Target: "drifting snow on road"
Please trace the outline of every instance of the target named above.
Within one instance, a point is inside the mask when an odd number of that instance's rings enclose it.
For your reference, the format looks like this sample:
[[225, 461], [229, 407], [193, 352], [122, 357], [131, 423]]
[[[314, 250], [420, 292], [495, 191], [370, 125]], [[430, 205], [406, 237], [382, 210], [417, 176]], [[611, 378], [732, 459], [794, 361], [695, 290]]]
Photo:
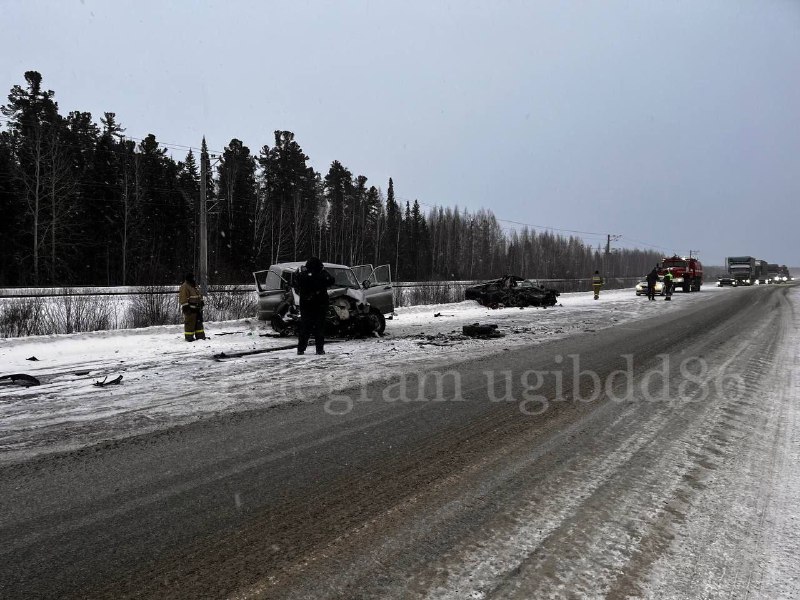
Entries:
[[[796, 509], [800, 502], [800, 339], [800, 287], [785, 294], [777, 290], [767, 299], [753, 295], [754, 303], [741, 314], [752, 327], [742, 330], [742, 321], [721, 319], [702, 336], [691, 337], [670, 355], [675, 363], [707, 367], [706, 376], [663, 380], [664, 401], [649, 401], [641, 393], [652, 380], [652, 371], [635, 372], [632, 388], [638, 392], [622, 400], [597, 404], [549, 427], [533, 426], [501, 445], [482, 447], [477, 463], [415, 494], [410, 505], [395, 507], [381, 519], [347, 533], [344, 540], [307, 559], [320, 562], [298, 574], [304, 583], [287, 584], [288, 597], [303, 597], [324, 582], [332, 591], [319, 597], [336, 598], [356, 590], [369, 590], [366, 597], [451, 600], [492, 598], [527, 600], [533, 598], [800, 598], [800, 531]], [[262, 597], [269, 587], [253, 588], [240, 597]], [[514, 428], [508, 421], [496, 430]]]
[[[291, 348], [258, 354], [245, 352], [285, 347], [287, 340], [263, 337], [246, 322], [211, 324], [208, 343], [185, 345], [178, 327], [24, 340], [3, 340], [0, 356], [11, 372], [25, 371], [43, 379], [42, 387], [2, 388], [2, 533], [0, 594], [93, 597], [376, 598], [460, 600], [466, 598], [800, 598], [800, 532], [795, 511], [800, 501], [800, 287], [771, 286], [760, 289], [710, 289], [653, 303], [628, 291], [606, 292], [598, 303], [588, 295], [564, 295], [555, 309], [491, 310], [468, 303], [402, 309], [388, 325], [386, 338], [337, 342], [328, 355], [297, 357]], [[439, 392], [408, 402], [362, 402], [345, 415], [326, 411], [327, 399], [364, 390], [370, 400], [398, 375], [446, 367], [456, 375], [446, 385], [463, 393], [462, 401], [441, 401]], [[480, 340], [460, 336], [462, 324], [494, 322], [505, 337]], [[155, 430], [164, 431], [50, 457], [50, 453]], [[95, 389], [92, 380], [124, 374], [121, 385]], [[488, 384], [485, 374], [509, 375], [507, 386]], [[540, 412], [523, 410], [538, 398], [552, 399]], [[605, 394], [591, 394], [595, 375]], [[241, 357], [213, 360], [220, 352]]]
[[[685, 347], [683, 357], [703, 356], [730, 385], [691, 388], [695, 397], [676, 405], [642, 406], [641, 399], [605, 422], [598, 413], [577, 426], [590, 434], [589, 453], [585, 441], [574, 443], [569, 456], [534, 486], [514, 488], [513, 507], [471, 535], [466, 550], [429, 567], [431, 572], [447, 576], [424, 595], [427, 599], [585, 597], [634, 598], [800, 598], [800, 525], [796, 511], [800, 503], [800, 316], [800, 287], [778, 306], [762, 307], [780, 313], [776, 320], [762, 320], [755, 329], [742, 330], [739, 323], [727, 324], [732, 346], [716, 352], [699, 343]], [[531, 457], [525, 457], [508, 472], [498, 474], [500, 490], [515, 478], [524, 479]]]
[[[329, 395], [352, 385], [388, 378], [398, 373], [431, 367], [602, 328], [704, 301], [716, 294], [718, 288], [710, 288], [699, 294], [679, 295], [672, 304], [636, 298], [631, 290], [604, 291], [599, 301], [593, 301], [589, 293], [563, 294], [557, 307], [488, 309], [473, 302], [398, 308], [383, 338], [342, 341], [328, 346], [328, 355], [298, 357], [290, 347], [295, 338], [275, 338], [269, 326], [253, 321], [207, 323], [208, 340], [191, 344], [184, 343], [181, 325], [26, 338], [0, 339], [0, 374], [25, 373], [39, 378], [43, 385], [24, 389], [0, 386], [0, 464], [44, 453], [64, 450], [166, 428], [229, 411], [241, 411]], [[498, 339], [462, 339], [461, 326], [476, 322], [496, 325], [506, 336]], [[277, 351], [215, 361], [213, 356], [285, 348]], [[99, 388], [92, 383], [123, 375], [122, 385]]]

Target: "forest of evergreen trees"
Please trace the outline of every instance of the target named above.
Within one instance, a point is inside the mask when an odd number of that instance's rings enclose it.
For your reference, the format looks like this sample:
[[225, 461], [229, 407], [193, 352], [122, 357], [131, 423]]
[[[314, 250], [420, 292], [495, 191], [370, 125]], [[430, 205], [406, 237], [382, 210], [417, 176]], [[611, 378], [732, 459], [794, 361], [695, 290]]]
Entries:
[[491, 211], [438, 207], [423, 214], [418, 201], [401, 203], [395, 198], [394, 183], [389, 178], [386, 193], [335, 160], [324, 175], [315, 171], [291, 131], [276, 131], [272, 146], [264, 145], [255, 156], [239, 139], [232, 139], [218, 157], [209, 154], [204, 139], [198, 157], [190, 148], [183, 161], [175, 161], [152, 133], [140, 141], [129, 138], [113, 112], [106, 112], [97, 125], [90, 113], [75, 111], [61, 116], [53, 91], [45, 89], [38, 71], [24, 73], [25, 84], [13, 86], [0, 116], [0, 286], [139, 285], [175, 283], [188, 271], [196, 270], [201, 172], [207, 173], [209, 271], [211, 283], [249, 283], [251, 272], [276, 262], [302, 260], [314, 254], [329, 262], [391, 264], [394, 280], [487, 279], [509, 272], [537, 278], [583, 278], [600, 268], [609, 276], [641, 275], [660, 259], [657, 252], [624, 249], [608, 255], [576, 238], [528, 229], [504, 231]]

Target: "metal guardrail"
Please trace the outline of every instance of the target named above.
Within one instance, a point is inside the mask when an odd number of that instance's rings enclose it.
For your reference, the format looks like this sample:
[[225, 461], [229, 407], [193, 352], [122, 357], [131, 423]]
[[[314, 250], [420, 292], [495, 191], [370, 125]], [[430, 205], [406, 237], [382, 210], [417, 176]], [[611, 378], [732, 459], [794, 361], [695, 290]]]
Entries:
[[[145, 294], [164, 295], [178, 295], [179, 286], [149, 286], [117, 288], [113, 288], [86, 286], [73, 286], [64, 288], [0, 288], [0, 299], [23, 298], [49, 298], [87, 296], [128, 296]], [[213, 286], [209, 288], [209, 293], [226, 292], [237, 294], [252, 293], [256, 290], [254, 284], [246, 286]]]
[[[112, 286], [108, 287], [94, 286], [73, 286], [38, 288], [33, 287], [7, 288], [0, 288], [0, 299], [23, 298], [51, 298], [81, 296], [126, 296], [146, 294], [162, 295], [177, 294], [179, 289], [178, 285], [166, 286]], [[464, 287], [485, 283], [495, 279], [483, 280], [452, 280], [405, 282], [393, 282], [393, 288], [418, 288], [452, 286]], [[209, 293], [227, 292], [234, 294], [254, 293], [256, 289], [254, 284], [243, 284], [239, 285], [210, 286]], [[532, 278], [531, 280], [542, 285], [577, 284], [590, 282], [592, 278], [560, 279], [540, 279]], [[640, 281], [640, 277], [624, 277], [614, 278], [610, 277], [606, 280], [620, 283], [629, 282], [634, 283]]]
[[[396, 282], [392, 286], [398, 288], [415, 287], [436, 287], [449, 284], [452, 285], [467, 286], [483, 284], [489, 281], [495, 281], [497, 278], [482, 280], [467, 280], [463, 281], [457, 280], [430, 281], [428, 282]], [[587, 283], [592, 281], [591, 277], [587, 278], [577, 278], [571, 279], [561, 278], [559, 279], [531, 278], [528, 280], [544, 285], [549, 285], [561, 283]], [[636, 282], [640, 281], [642, 277], [607, 277], [606, 281], [626, 282], [624, 281]]]

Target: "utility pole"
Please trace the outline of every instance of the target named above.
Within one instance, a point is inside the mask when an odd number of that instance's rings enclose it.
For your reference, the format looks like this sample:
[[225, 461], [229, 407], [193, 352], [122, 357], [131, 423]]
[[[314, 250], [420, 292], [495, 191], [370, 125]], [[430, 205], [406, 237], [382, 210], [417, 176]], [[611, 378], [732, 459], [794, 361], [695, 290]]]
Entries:
[[[213, 165], [212, 161], [221, 160], [222, 157], [207, 152], [205, 137], [203, 137], [201, 155], [200, 183], [199, 232], [198, 283], [202, 294], [205, 295], [209, 284], [208, 265], [208, 204], [207, 197], [208, 193], [207, 186], [208, 170]], [[212, 206], [213, 211], [216, 205]]]
[[207, 292], [208, 278], [208, 256], [207, 223], [207, 194], [206, 183], [207, 177], [206, 168], [206, 156], [201, 152], [200, 198], [199, 239], [199, 284], [201, 293], [205, 296]]
[[609, 266], [611, 250], [611, 242], [619, 240], [621, 237], [621, 235], [607, 234], [607, 242], [605, 251], [604, 262], [604, 275], [609, 276], [608, 269], [609, 271]]
[[693, 254], [696, 255], [698, 255], [700, 251], [698, 250], [691, 250], [690, 248], [689, 253], [689, 257], [690, 259], [694, 257]]

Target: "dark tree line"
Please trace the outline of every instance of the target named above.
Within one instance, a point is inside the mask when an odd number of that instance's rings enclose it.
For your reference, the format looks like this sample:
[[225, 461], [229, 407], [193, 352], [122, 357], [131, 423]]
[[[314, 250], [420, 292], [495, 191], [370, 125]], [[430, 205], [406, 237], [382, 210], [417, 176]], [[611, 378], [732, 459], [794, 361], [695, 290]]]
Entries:
[[505, 232], [491, 212], [436, 208], [423, 215], [419, 202], [398, 202], [391, 178], [386, 193], [335, 160], [324, 175], [315, 171], [291, 131], [275, 131], [273, 146], [264, 145], [255, 156], [243, 142], [233, 138], [218, 157], [210, 154], [203, 139], [199, 157], [190, 149], [182, 161], [175, 161], [152, 133], [139, 142], [127, 138], [114, 113], [106, 112], [97, 124], [90, 113], [75, 111], [62, 117], [52, 91], [44, 88], [39, 72], [25, 72], [25, 85], [14, 85], [2, 110], [0, 140], [0, 285], [127, 285], [172, 283], [198, 265], [198, 222], [202, 177], [205, 172], [208, 208], [209, 271], [212, 283], [242, 283], [250, 280], [250, 272], [276, 262], [303, 260], [314, 254], [326, 261], [350, 264], [390, 264], [396, 280], [486, 279], [511, 271], [529, 277], [584, 277], [598, 268], [618, 276], [642, 274], [658, 261], [657, 253], [625, 250], [607, 256], [578, 239], [529, 230]]

